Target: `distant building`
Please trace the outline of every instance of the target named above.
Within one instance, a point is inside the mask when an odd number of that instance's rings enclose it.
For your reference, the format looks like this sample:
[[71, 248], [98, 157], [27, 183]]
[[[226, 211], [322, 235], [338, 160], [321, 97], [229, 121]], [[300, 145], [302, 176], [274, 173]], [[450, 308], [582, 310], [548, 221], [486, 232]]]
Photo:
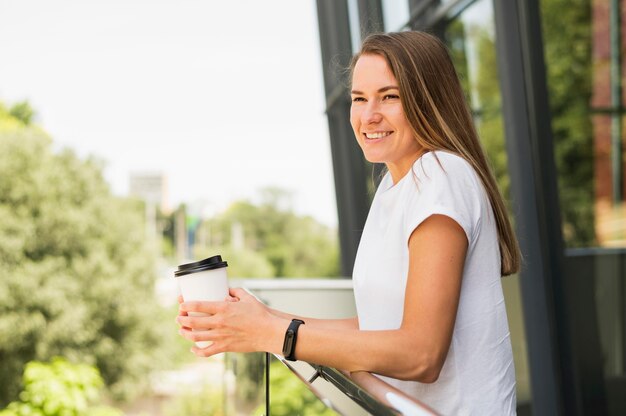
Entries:
[[154, 172], [150, 173], [134, 173], [130, 175], [130, 183], [129, 192], [130, 196], [137, 197], [155, 206], [160, 208], [162, 212], [168, 212], [169, 208], [167, 178], [163, 173]]
[[130, 175], [130, 181], [129, 192], [130, 196], [138, 198], [146, 202], [146, 237], [154, 239], [159, 232], [157, 220], [157, 208], [162, 212], [167, 213], [169, 209], [167, 186], [167, 178], [163, 173], [135, 173]]

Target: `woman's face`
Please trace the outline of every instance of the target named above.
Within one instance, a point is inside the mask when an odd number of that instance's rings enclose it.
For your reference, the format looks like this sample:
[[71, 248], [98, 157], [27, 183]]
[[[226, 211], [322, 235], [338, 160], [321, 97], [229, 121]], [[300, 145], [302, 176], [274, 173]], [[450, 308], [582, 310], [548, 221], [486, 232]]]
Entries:
[[400, 99], [400, 91], [397, 81], [385, 59], [381, 55], [371, 54], [365, 54], [359, 58], [353, 70], [352, 89], [351, 96], [352, 100], [350, 120], [357, 140], [367, 160], [374, 163], [385, 163], [391, 173], [395, 183], [405, 175], [420, 154], [422, 149], [415, 139], [405, 115]]

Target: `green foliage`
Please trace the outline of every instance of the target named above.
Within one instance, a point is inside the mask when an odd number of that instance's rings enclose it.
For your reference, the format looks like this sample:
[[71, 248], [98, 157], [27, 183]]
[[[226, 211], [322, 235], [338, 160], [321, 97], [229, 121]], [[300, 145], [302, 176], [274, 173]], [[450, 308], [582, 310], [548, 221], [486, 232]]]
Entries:
[[476, 83], [476, 89], [481, 108], [480, 120], [477, 124], [480, 137], [500, 190], [508, 201], [510, 191], [510, 180], [508, 172], [508, 162], [505, 144], [504, 126], [501, 109], [501, 97], [498, 82], [495, 41], [487, 29], [475, 29], [477, 51], [480, 58]]
[[236, 383], [235, 400], [238, 406], [248, 408], [255, 405], [263, 400], [264, 394], [265, 370], [265, 353], [260, 352], [241, 354], [243, 353], [227, 354], [228, 366], [231, 367], [236, 379]]
[[[483, 147], [495, 176], [498, 186], [504, 197], [508, 200], [510, 189], [510, 181], [507, 164], [507, 156], [505, 145], [504, 128], [501, 109], [501, 99], [498, 80], [495, 41], [493, 34], [488, 27], [476, 26], [466, 27], [461, 20], [456, 20], [450, 25], [446, 34], [447, 41], [450, 46], [451, 54], [456, 69], [462, 81], [462, 85], [469, 102], [472, 103], [476, 127]], [[475, 61], [476, 66], [471, 69], [475, 71], [474, 84], [470, 83], [470, 70], [468, 66], [467, 43], [472, 43], [479, 58]]]
[[[207, 247], [197, 247], [196, 256], [214, 254], [218, 248], [229, 253], [228, 262], [233, 267], [228, 273], [234, 277], [321, 277], [336, 276], [340, 274], [338, 242], [336, 232], [308, 217], [298, 216], [289, 209], [288, 199], [284, 191], [271, 188], [265, 190], [263, 201], [258, 206], [246, 201], [240, 201], [233, 204], [222, 214], [202, 224], [198, 234], [206, 236]], [[244, 241], [238, 242], [237, 229], [241, 229]]]
[[97, 369], [92, 366], [81, 364], [72, 364], [60, 358], [55, 358], [49, 364], [35, 361], [27, 363], [23, 377], [24, 390], [20, 395], [20, 401], [14, 401], [4, 410], [0, 412], [0, 416], [79, 416], [83, 415], [98, 416], [120, 416], [122, 413], [116, 409], [104, 406], [99, 406], [100, 395], [103, 382]]
[[541, 4], [542, 24], [548, 88], [552, 121], [552, 131], [555, 144], [555, 156], [558, 173], [559, 194], [565, 243], [570, 247], [582, 247], [596, 244], [593, 205], [594, 198], [593, 185], [593, 129], [590, 113], [590, 106], [592, 91], [592, 54], [591, 2], [587, 0], [542, 0]]
[[153, 294], [155, 251], [145, 240], [143, 208], [135, 202], [112, 197], [102, 176], [100, 164], [94, 160], [81, 160], [68, 150], [52, 152], [50, 138], [37, 126], [28, 126], [5, 111], [0, 112], [0, 262], [0, 403], [6, 403], [15, 398], [20, 388], [18, 381], [26, 363], [33, 360], [48, 360], [56, 355], [95, 365], [118, 398], [131, 395], [141, 388], [144, 375], [158, 363], [163, 362], [165, 351], [161, 348], [160, 313]]
[[241, 277], [270, 278], [275, 276], [275, 269], [268, 259], [261, 254], [245, 247], [239, 248], [234, 248], [230, 246], [214, 246], [210, 247], [202, 246], [197, 246], [194, 251], [195, 258], [206, 258], [219, 253], [228, 263], [228, 274], [232, 277]]
[[1, 101], [0, 104], [0, 130], [9, 127], [7, 126], [20, 127], [30, 125], [34, 116], [34, 111], [28, 102], [24, 101], [15, 104], [8, 109]]
[[[270, 407], [272, 416], [333, 416], [337, 413], [328, 408], [307, 388], [303, 382], [299, 379], [287, 368], [281, 363], [277, 361], [272, 361], [270, 369]], [[259, 416], [263, 415], [265, 410], [265, 405], [258, 407], [255, 411], [254, 415]]]
[[23, 101], [13, 105], [9, 110], [9, 114], [16, 119], [21, 121], [25, 125], [30, 125], [34, 116], [34, 110], [27, 101]]

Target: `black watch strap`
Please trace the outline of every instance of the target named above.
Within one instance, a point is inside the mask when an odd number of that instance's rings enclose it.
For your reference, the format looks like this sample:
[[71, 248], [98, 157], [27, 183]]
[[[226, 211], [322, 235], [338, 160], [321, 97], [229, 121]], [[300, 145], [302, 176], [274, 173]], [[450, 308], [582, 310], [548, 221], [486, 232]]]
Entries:
[[296, 361], [295, 352], [297, 337], [298, 329], [300, 325], [305, 323], [304, 321], [297, 319], [293, 319], [290, 324], [286, 331], [282, 350], [284, 358], [291, 361]]

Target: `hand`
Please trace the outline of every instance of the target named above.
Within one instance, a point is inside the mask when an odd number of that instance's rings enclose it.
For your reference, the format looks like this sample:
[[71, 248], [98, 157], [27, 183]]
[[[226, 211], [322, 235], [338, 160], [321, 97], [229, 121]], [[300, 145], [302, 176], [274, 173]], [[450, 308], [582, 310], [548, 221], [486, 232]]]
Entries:
[[[229, 298], [222, 302], [209, 302], [205, 301], [181, 302], [177, 321], [181, 326], [180, 333], [183, 337], [191, 341], [213, 341], [212, 345], [204, 349], [193, 347], [192, 351], [197, 355], [206, 357], [223, 352], [280, 351], [281, 335], [279, 335], [281, 326], [288, 327], [287, 321], [272, 314], [267, 306], [243, 289], [239, 288], [230, 288]], [[198, 312], [208, 314], [207, 316], [188, 316], [188, 312]]]
[[[180, 306], [184, 301], [182, 295], [178, 295], [177, 299], [179, 304], [179, 309], [178, 316], [188, 316], [187, 312], [182, 310], [181, 310]], [[239, 300], [238, 298], [234, 297], [229, 294], [224, 300], [224, 301], [229, 302], [235, 302]], [[191, 329], [187, 327], [186, 327], [182, 327], [186, 329]]]

